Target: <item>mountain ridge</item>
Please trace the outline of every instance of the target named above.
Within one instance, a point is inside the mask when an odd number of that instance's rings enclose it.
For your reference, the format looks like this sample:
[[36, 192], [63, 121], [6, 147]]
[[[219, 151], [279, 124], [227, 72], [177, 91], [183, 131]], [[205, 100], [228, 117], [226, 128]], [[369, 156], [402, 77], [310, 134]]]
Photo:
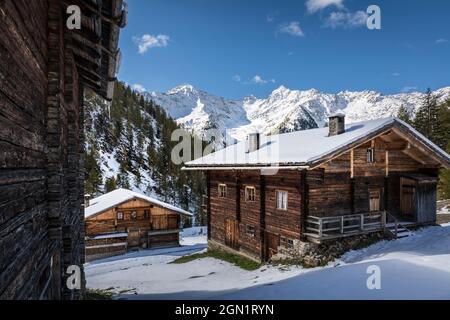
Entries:
[[[326, 126], [328, 116], [333, 113], [340, 112], [345, 114], [349, 123], [396, 115], [400, 106], [404, 106], [412, 117], [422, 103], [425, 93], [416, 92], [387, 95], [372, 90], [356, 91], [347, 90], [336, 93], [326, 93], [313, 88], [308, 90], [300, 90], [290, 89], [283, 85], [275, 89], [265, 98], [258, 98], [250, 95], [239, 99], [228, 99], [208, 93], [189, 84], [184, 84], [170, 89], [166, 93], [154, 92], [144, 92], [143, 96], [164, 108], [169, 115], [181, 126], [203, 137], [210, 128], [220, 131], [222, 144], [229, 136], [233, 139], [242, 140], [250, 132], [257, 131], [266, 134], [294, 131]], [[439, 102], [450, 98], [450, 86], [433, 91]]]

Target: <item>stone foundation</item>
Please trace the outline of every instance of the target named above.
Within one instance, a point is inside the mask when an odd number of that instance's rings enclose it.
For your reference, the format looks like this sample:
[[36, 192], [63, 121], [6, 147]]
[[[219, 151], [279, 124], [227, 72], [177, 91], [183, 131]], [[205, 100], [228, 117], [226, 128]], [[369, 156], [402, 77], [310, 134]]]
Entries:
[[278, 247], [278, 253], [272, 257], [272, 262], [277, 263], [281, 263], [298, 264], [304, 267], [314, 267], [326, 265], [329, 262], [339, 257], [348, 251], [363, 248], [386, 238], [383, 232], [378, 232], [339, 239], [320, 244], [305, 242], [298, 240], [294, 240], [294, 244], [293, 248]]

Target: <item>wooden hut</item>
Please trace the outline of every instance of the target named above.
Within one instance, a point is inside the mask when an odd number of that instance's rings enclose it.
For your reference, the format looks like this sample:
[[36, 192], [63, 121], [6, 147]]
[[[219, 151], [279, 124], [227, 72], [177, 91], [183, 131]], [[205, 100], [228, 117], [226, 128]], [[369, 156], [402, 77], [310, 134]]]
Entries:
[[450, 168], [450, 156], [407, 124], [396, 118], [381, 119], [345, 125], [345, 115], [333, 115], [330, 119], [328, 128], [321, 128], [265, 137], [253, 133], [247, 140], [187, 163], [184, 170], [201, 170], [207, 173], [207, 191], [208, 240], [210, 244], [234, 251], [259, 261], [269, 260], [282, 249], [292, 249], [302, 243], [323, 243], [347, 237], [382, 231], [391, 232], [393, 236], [408, 235], [406, 226], [411, 224], [420, 225], [434, 223], [436, 218], [436, 185], [439, 167]]
[[[84, 289], [84, 246], [83, 183], [84, 177], [83, 150], [83, 89], [89, 87], [106, 99], [111, 99], [119, 59], [118, 42], [120, 27], [124, 26], [126, 19], [125, 8], [122, 0], [1, 0], [0, 5], [0, 222], [0, 299], [75, 299], [81, 297]], [[78, 16], [81, 23], [79, 28], [69, 28], [71, 19]], [[66, 286], [69, 275], [74, 278], [73, 286]]]
[[[88, 260], [119, 254], [131, 249], [150, 248], [179, 245], [180, 215], [191, 216], [189, 212], [145, 195], [125, 189], [118, 189], [88, 201], [89, 205], [85, 210], [86, 238], [86, 256]], [[120, 250], [118, 243], [124, 244]]]

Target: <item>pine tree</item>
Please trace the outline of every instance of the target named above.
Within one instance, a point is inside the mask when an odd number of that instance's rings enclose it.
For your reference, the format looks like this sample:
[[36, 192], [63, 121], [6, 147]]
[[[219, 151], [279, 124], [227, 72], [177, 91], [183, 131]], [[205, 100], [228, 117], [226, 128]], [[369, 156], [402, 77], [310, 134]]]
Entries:
[[[440, 172], [438, 188], [438, 198], [441, 199], [450, 199], [450, 170], [448, 169], [441, 169]], [[450, 141], [448, 141], [447, 147], [446, 149], [447, 153], [450, 153]]]
[[436, 141], [438, 133], [438, 108], [436, 98], [432, 93], [431, 89], [428, 89], [424, 100], [417, 112], [414, 121], [414, 127], [425, 136], [432, 141]]
[[413, 123], [412, 122], [410, 114], [407, 108], [403, 105], [401, 105], [399, 109], [397, 114], [397, 118], [398, 118], [403, 121], [409, 124]]
[[105, 193], [107, 193], [113, 191], [117, 189], [117, 181], [115, 177], [110, 177], [105, 180]]

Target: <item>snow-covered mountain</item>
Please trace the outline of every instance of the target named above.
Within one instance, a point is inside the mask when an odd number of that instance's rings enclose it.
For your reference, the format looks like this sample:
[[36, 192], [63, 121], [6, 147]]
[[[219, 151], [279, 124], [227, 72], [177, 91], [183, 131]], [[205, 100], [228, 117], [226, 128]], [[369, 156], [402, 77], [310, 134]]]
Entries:
[[[163, 108], [181, 125], [187, 129], [203, 136], [207, 129], [218, 129], [225, 137], [225, 133], [238, 140], [242, 140], [248, 132], [256, 131], [269, 134], [320, 127], [326, 125], [328, 115], [338, 112], [346, 113], [346, 122], [354, 122], [396, 115], [402, 104], [414, 115], [417, 109], [421, 104], [425, 94], [417, 92], [386, 95], [373, 91], [367, 91], [355, 92], [345, 91], [334, 94], [324, 93], [314, 89], [302, 91], [298, 90], [292, 90], [282, 86], [273, 91], [267, 98], [261, 99], [251, 96], [236, 100], [225, 99], [195, 88], [191, 85], [182, 85], [172, 89], [166, 93], [148, 92], [144, 94], [146, 98], [152, 100]], [[450, 98], [450, 86], [434, 91], [439, 102]]]

